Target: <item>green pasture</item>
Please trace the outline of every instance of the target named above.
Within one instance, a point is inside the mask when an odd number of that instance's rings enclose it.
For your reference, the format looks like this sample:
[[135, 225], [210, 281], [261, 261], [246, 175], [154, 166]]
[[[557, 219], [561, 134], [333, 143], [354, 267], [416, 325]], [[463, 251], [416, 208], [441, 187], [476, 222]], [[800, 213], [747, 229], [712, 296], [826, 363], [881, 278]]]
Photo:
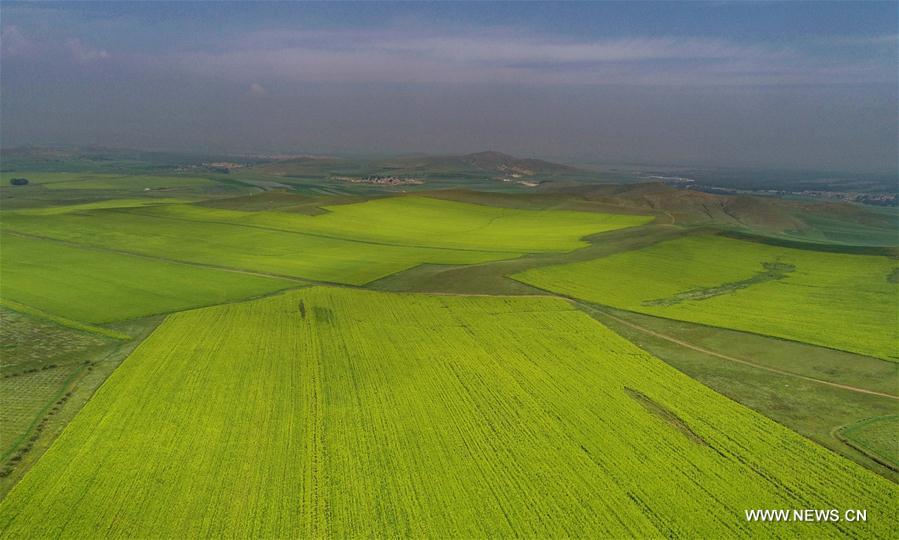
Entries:
[[[0, 536], [85, 538], [99, 533], [108, 538], [222, 536], [249, 537], [626, 537], [891, 536], [897, 486], [701, 385], [629, 343], [563, 300], [531, 297], [464, 297], [383, 293], [318, 286], [241, 304], [232, 304], [173, 314], [110, 377], [44, 456], [0, 504]], [[867, 523], [748, 523], [742, 513], [747, 508], [835, 508], [867, 508]]]
[[147, 209], [144, 213], [180, 219], [225, 222], [266, 227], [281, 230], [405, 246], [491, 251], [526, 252], [550, 252], [569, 251], [589, 245], [581, 239], [592, 234], [645, 224], [654, 219], [650, 216], [547, 210], [524, 210], [463, 203], [424, 197], [405, 196], [376, 199], [360, 203], [323, 207], [327, 212], [318, 216], [284, 212], [246, 212], [190, 206]]
[[899, 313], [896, 308], [899, 284], [889, 278], [899, 266], [899, 261], [883, 256], [854, 255], [787, 248], [708, 235], [695, 235], [589, 261], [533, 269], [514, 275], [515, 279], [537, 287], [592, 302], [657, 316], [747, 331], [800, 341], [899, 361]]
[[[331, 207], [329, 213], [315, 216], [291, 213], [245, 212], [186, 205], [125, 208], [43, 215], [20, 211], [3, 214], [3, 226], [10, 230], [94, 246], [169, 259], [324, 281], [360, 285], [422, 264], [463, 265], [518, 257], [524, 252], [551, 249], [574, 249], [583, 244], [579, 238], [588, 234], [643, 223], [646, 217], [566, 212], [540, 212], [512, 210], [418, 198], [402, 198]], [[450, 229], [464, 232], [455, 235], [439, 233]]]
[[95, 177], [88, 177], [66, 182], [54, 182], [47, 185], [48, 189], [105, 190], [125, 190], [129, 191], [154, 190], [185, 188], [193, 188], [213, 185], [213, 181], [203, 177], [185, 176], [127, 175], [123, 176], [104, 175]]
[[47, 189], [60, 190], [68, 189], [89, 190], [120, 190], [139, 191], [143, 189], [157, 189], [204, 186], [215, 183], [208, 178], [196, 176], [154, 175], [142, 174], [127, 174], [75, 172], [14, 171], [0, 173], [0, 183], [4, 188], [19, 189], [29, 186], [10, 186], [10, 179], [15, 178], [27, 178], [30, 185], [44, 185]]
[[21, 236], [13, 233], [3, 233], [0, 237], [2, 244], [0, 298], [55, 315], [84, 322], [99, 324], [257, 296], [298, 285], [293, 281], [231, 272], [78, 247], [54, 241]]
[[29, 185], [36, 185], [60, 183], [66, 183], [91, 180], [95, 180], [104, 181], [122, 177], [122, 175], [114, 174], [99, 174], [84, 172], [49, 172], [24, 170], [26, 171], [0, 172], [0, 186], [13, 189], [20, 189], [28, 186], [10, 186], [10, 180], [13, 178], [25, 178], [29, 181]]
[[229, 224], [176, 220], [121, 211], [96, 212], [58, 215], [48, 218], [20, 215], [4, 217], [4, 226], [9, 229], [96, 247], [174, 260], [323, 281], [360, 284], [427, 262], [441, 264], [467, 264], [518, 256], [514, 253], [497, 253], [384, 245]]
[[875, 456], [894, 470], [899, 470], [899, 424], [899, 414], [894, 414], [867, 419], [845, 427], [839, 431], [839, 435], [850, 443], [871, 455]]
[[81, 203], [39, 207], [15, 210], [16, 212], [25, 215], [45, 216], [76, 212], [83, 212], [92, 210], [103, 209], [126, 208], [167, 204], [185, 203], [190, 201], [185, 199], [173, 198], [158, 199], [150, 198], [134, 198], [130, 199], [110, 199]]

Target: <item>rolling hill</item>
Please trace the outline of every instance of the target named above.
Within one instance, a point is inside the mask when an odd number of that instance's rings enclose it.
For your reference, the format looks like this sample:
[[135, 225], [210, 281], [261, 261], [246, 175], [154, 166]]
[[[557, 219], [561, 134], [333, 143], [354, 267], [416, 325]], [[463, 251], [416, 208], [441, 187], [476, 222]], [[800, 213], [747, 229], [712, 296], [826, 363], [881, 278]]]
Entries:
[[476, 179], [481, 180], [488, 179], [516, 181], [541, 180], [565, 178], [590, 178], [596, 175], [590, 172], [566, 165], [530, 158], [521, 158], [494, 151], [484, 151], [470, 154], [437, 156], [415, 154], [386, 159], [366, 160], [356, 160], [325, 157], [305, 157], [269, 162], [252, 168], [255, 171], [278, 176], [294, 177], [369, 176], [392, 176], [441, 179]]

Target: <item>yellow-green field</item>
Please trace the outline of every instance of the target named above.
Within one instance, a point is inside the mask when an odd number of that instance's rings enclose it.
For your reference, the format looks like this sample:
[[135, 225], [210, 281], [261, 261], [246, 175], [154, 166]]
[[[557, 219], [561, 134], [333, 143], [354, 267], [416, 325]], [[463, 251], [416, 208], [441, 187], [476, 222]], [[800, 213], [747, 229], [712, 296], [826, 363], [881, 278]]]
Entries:
[[377, 199], [355, 204], [323, 207], [328, 213], [314, 216], [283, 212], [246, 212], [190, 206], [176, 206], [147, 209], [141, 213], [174, 218], [201, 221], [219, 221], [268, 227], [275, 229], [405, 246], [528, 253], [569, 251], [588, 245], [581, 238], [589, 235], [648, 223], [654, 219], [650, 216], [547, 210], [543, 211], [495, 207], [422, 197], [405, 196]]
[[[639, 349], [562, 300], [546, 298], [444, 297], [317, 287], [241, 304], [233, 304], [174, 314], [126, 360], [0, 506], [0, 535], [7, 537], [279, 537], [609, 537], [892, 536], [897, 486], [702, 386]], [[749, 523], [743, 511], [755, 508], [867, 508], [866, 523]]]
[[543, 289], [589, 301], [647, 314], [770, 335], [899, 361], [899, 313], [896, 308], [899, 295], [899, 284], [894, 278], [899, 262], [889, 257], [832, 253], [780, 247], [716, 236], [703, 235], [683, 238], [590, 261], [539, 268], [516, 274], [514, 278]]
[[404, 197], [329, 208], [332, 212], [318, 216], [269, 212], [239, 212], [186, 205], [97, 209], [39, 215], [32, 211], [5, 212], [2, 217], [4, 229], [98, 247], [162, 258], [331, 282], [360, 285], [421, 264], [471, 264], [516, 257], [524, 253], [550, 250], [565, 251], [586, 245], [580, 238], [585, 235], [645, 223], [647, 216], [606, 215], [594, 213], [514, 210], [411, 197]]

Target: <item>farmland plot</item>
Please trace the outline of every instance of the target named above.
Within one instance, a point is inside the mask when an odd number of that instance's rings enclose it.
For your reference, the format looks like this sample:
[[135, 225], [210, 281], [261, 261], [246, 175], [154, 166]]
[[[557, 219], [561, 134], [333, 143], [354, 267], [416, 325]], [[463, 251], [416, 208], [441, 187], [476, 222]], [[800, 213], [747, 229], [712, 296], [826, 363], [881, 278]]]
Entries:
[[[424, 199], [425, 203], [402, 201], [395, 203], [380, 201], [336, 207], [332, 213], [319, 216], [269, 212], [254, 213], [178, 205], [169, 208], [129, 208], [37, 215], [33, 212], [10, 212], [3, 214], [3, 226], [10, 230], [146, 255], [314, 280], [360, 285], [424, 263], [439, 264], [472, 264], [517, 257], [527, 251], [574, 249], [584, 244], [578, 238], [587, 234], [642, 223], [646, 216], [607, 216], [586, 213], [520, 211]], [[373, 211], [368, 205], [382, 204]]]
[[[447, 297], [316, 287], [254, 301], [174, 314], [123, 363], [44, 456], [0, 505], [0, 534], [7, 537], [168, 537], [475, 536], [584, 537], [661, 536], [746, 537], [751, 535], [890, 536], [897, 488], [887, 481], [702, 386], [639, 349], [562, 300], [545, 298]], [[743, 511], [752, 508], [833, 508], [868, 508], [867, 523], [748, 523]]]
[[324, 207], [327, 213], [313, 216], [284, 212], [246, 212], [181, 205], [176, 207], [148, 209], [145, 213], [203, 221], [224, 221], [262, 226], [289, 231], [320, 234], [340, 238], [371, 241], [396, 245], [490, 251], [525, 252], [557, 252], [573, 250], [588, 245], [581, 238], [592, 234], [641, 225], [652, 221], [653, 217], [648, 216], [548, 210], [544, 211], [515, 209], [463, 203], [423, 197], [405, 196], [371, 200], [362, 203]]
[[593, 302], [657, 316], [770, 335], [893, 360], [899, 360], [899, 311], [897, 307], [899, 283], [891, 277], [899, 266], [899, 262], [888, 257], [832, 253], [780, 247], [713, 236], [694, 236], [661, 243], [642, 249], [584, 262], [538, 268], [514, 275], [515, 279], [548, 290]]
[[3, 253], [0, 259], [0, 297], [70, 319], [99, 324], [252, 297], [295, 286], [297, 282], [212, 269], [103, 251], [79, 248], [52, 241], [1, 233]]

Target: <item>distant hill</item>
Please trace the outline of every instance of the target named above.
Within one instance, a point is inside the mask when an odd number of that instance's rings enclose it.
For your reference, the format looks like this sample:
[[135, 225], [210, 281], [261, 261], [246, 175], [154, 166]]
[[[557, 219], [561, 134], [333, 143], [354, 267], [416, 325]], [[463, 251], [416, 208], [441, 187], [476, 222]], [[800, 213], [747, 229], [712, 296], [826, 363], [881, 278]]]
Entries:
[[485, 151], [470, 154], [437, 156], [427, 155], [409, 155], [386, 159], [364, 160], [308, 157], [268, 162], [254, 167], [257, 171], [280, 176], [303, 177], [323, 177], [344, 175], [369, 176], [389, 176], [464, 180], [468, 179], [489, 180], [501, 180], [524, 183], [529, 182], [537, 183], [548, 180], [563, 179], [594, 178], [594, 173], [570, 166], [532, 158], [521, 158], [494, 151]]
[[442, 172], [447, 173], [454, 172], [467, 173], [476, 172], [499, 176], [507, 176], [515, 174], [525, 177], [542, 176], [550, 176], [564, 174], [587, 174], [587, 172], [570, 166], [554, 163], [539, 159], [521, 158], [494, 151], [486, 151], [470, 154], [442, 156], [419, 156], [405, 157], [379, 161], [371, 165], [391, 170], [404, 170], [412, 172], [416, 171], [425, 173], [432, 172]]
[[460, 189], [429, 192], [429, 196], [482, 204], [538, 209], [565, 209], [587, 211], [620, 212], [659, 215], [660, 222], [686, 226], [711, 226], [800, 241], [856, 246], [897, 246], [897, 213], [840, 202], [802, 201], [766, 196], [712, 194], [694, 190], [680, 189], [658, 182], [633, 184], [589, 184], [555, 187], [551, 185], [529, 193], [491, 193]]

